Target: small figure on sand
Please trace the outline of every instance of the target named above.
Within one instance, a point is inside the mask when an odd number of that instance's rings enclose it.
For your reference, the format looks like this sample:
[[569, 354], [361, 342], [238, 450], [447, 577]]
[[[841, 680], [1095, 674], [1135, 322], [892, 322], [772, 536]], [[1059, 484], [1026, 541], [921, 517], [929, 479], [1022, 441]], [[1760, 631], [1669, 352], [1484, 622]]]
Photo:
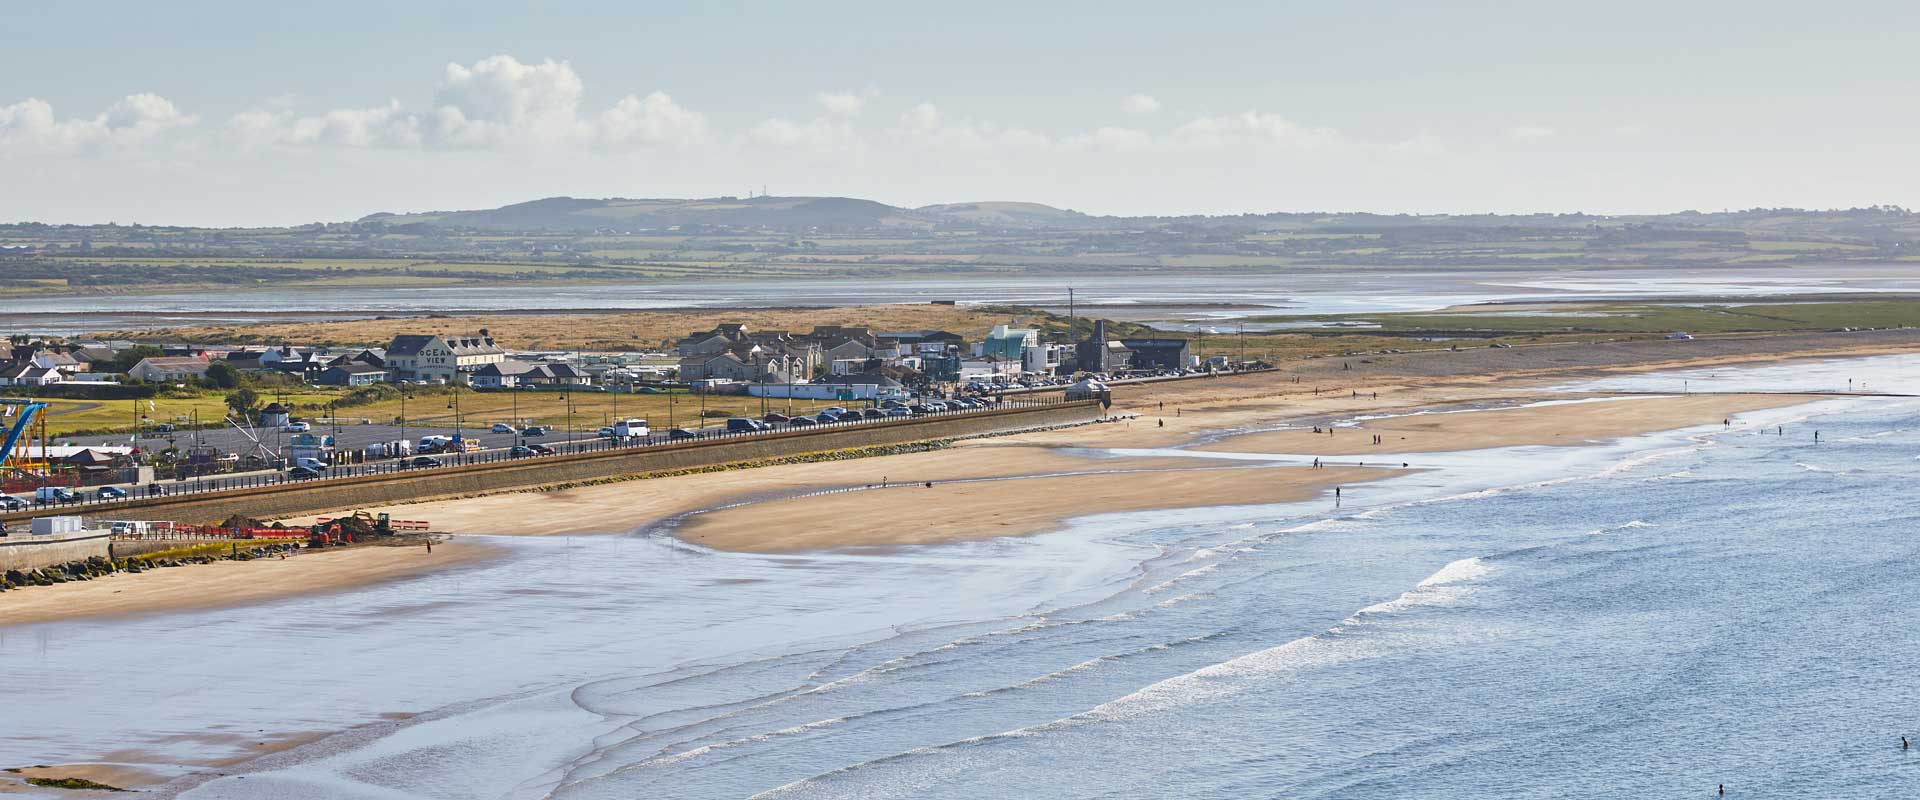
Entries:
[[929, 481], [925, 483], [925, 488], [929, 489], [933, 488], [933, 482]]
[[1164, 419], [1158, 420], [1158, 428], [1165, 428]]

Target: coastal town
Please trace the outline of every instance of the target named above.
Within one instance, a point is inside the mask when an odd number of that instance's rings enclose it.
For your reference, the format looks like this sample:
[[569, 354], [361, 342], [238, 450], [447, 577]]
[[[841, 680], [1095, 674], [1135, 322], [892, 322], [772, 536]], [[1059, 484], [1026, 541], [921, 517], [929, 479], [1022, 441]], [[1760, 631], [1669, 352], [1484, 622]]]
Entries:
[[[1260, 363], [1198, 358], [1185, 337], [1110, 337], [1103, 319], [1080, 341], [1051, 341], [1038, 328], [999, 324], [973, 335], [934, 329], [886, 332], [848, 325], [818, 325], [801, 334], [727, 321], [687, 334], [655, 351], [534, 351], [515, 348], [482, 326], [467, 335], [399, 333], [384, 347], [236, 346], [14, 336], [5, 375], [5, 486], [0, 512], [15, 524], [0, 589], [85, 577], [150, 542], [246, 540], [252, 548], [300, 540], [312, 546], [338, 543], [340, 530], [278, 532], [245, 515], [207, 512], [208, 498], [272, 489], [299, 494], [330, 481], [406, 483], [437, 470], [457, 472], [513, 467], [525, 459], [568, 458], [732, 442], [748, 437], [780, 435], [787, 453], [822, 448], [809, 440], [852, 428], [1048, 409], [1055, 404], [1108, 405], [1111, 384], [1184, 378], [1263, 369]], [[116, 406], [130, 410], [118, 429], [78, 429], [61, 417]], [[582, 476], [620, 474], [636, 467], [609, 462], [583, 468]], [[98, 548], [75, 552], [74, 542], [101, 539]], [[886, 441], [926, 438], [904, 430]]]

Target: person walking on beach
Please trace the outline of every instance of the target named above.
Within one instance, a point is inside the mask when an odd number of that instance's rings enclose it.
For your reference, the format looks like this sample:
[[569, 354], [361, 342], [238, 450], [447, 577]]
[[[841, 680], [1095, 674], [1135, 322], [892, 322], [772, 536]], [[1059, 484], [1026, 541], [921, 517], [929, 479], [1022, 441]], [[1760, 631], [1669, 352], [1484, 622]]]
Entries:
[[1724, 783], [1718, 785], [1718, 790], [1717, 794], [1720, 796], [1725, 796], [1726, 792], [1725, 793]]

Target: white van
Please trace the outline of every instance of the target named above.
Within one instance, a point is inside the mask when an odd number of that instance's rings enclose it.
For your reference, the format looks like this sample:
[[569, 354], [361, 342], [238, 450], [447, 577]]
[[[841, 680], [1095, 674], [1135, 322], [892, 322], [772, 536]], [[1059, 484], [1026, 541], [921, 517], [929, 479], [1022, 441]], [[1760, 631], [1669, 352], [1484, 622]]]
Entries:
[[40, 503], [65, 502], [72, 502], [75, 498], [73, 492], [65, 487], [41, 487], [36, 490], [35, 500]]

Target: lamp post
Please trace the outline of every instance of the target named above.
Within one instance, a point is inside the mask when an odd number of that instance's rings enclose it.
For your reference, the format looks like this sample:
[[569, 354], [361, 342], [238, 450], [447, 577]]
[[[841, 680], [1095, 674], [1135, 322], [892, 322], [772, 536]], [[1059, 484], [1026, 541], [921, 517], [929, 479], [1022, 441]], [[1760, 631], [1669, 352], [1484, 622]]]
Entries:
[[512, 405], [512, 413], [510, 418], [509, 427], [513, 429], [514, 437], [513, 442], [514, 446], [520, 446], [522, 442], [522, 432], [517, 407], [518, 396], [520, 391], [517, 377], [511, 389]]
[[407, 390], [403, 387], [400, 402], [400, 433], [402, 441], [407, 441], [406, 420], [406, 403], [410, 396]]
[[565, 404], [566, 410], [566, 419], [567, 441], [572, 444], [573, 436], [573, 406], [569, 392], [563, 392], [561, 398]]

